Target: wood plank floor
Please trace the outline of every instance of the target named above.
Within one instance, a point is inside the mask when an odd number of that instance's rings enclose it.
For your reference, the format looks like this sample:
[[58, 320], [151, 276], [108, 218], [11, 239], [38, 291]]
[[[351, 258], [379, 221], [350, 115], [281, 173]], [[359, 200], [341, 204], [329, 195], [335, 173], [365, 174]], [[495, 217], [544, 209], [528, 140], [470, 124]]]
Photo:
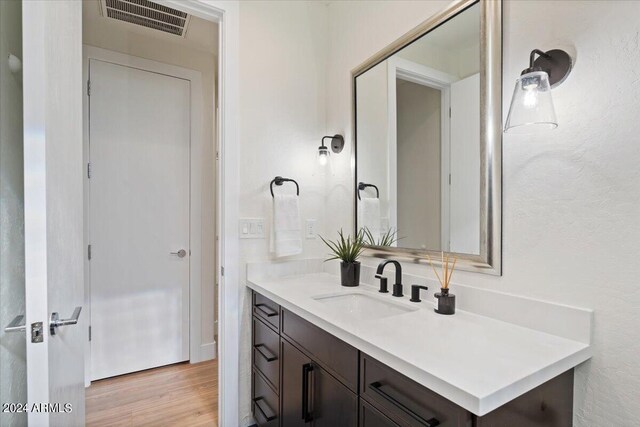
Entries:
[[217, 360], [194, 364], [182, 363], [93, 382], [86, 392], [86, 425], [90, 427], [143, 426], [217, 426], [218, 419], [217, 408], [218, 393]]

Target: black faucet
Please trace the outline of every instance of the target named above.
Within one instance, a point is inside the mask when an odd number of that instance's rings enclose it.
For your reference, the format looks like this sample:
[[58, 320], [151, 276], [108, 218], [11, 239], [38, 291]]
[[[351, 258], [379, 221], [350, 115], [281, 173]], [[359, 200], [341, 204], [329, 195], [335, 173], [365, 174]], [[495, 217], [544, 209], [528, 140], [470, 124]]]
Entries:
[[[402, 268], [399, 262], [394, 260], [387, 260], [380, 263], [377, 268], [377, 273], [375, 277], [381, 280], [381, 287], [380, 292], [388, 292], [386, 289], [386, 279], [382, 276], [385, 266], [390, 263], [393, 263], [395, 267], [395, 282], [393, 286], [393, 291], [392, 296], [397, 297], [403, 297], [402, 272]], [[384, 284], [384, 290], [382, 289]]]
[[415, 284], [411, 285], [411, 297], [410, 301], [413, 302], [421, 302], [420, 295], [420, 291], [421, 289], [428, 290], [428, 287]]

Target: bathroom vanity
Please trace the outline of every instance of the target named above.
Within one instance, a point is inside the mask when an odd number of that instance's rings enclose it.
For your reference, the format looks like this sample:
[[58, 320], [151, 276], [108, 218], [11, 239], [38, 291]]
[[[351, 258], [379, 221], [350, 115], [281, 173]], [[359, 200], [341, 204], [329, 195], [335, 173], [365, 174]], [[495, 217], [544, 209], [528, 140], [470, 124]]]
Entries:
[[252, 399], [254, 416], [260, 426], [480, 426], [571, 426], [573, 416], [573, 368], [590, 357], [590, 345], [462, 311], [452, 316], [441, 316], [433, 312], [433, 302], [410, 303], [408, 297], [395, 298], [387, 294], [378, 294], [374, 286], [361, 286], [356, 290], [339, 287], [338, 277], [325, 273], [315, 273], [276, 278], [250, 278], [248, 284], [252, 290]]
[[[410, 302], [409, 285], [423, 286], [427, 277], [414, 277], [407, 282], [397, 263], [393, 294], [378, 293], [372, 266], [362, 265], [362, 285], [356, 288], [340, 287], [340, 280], [319, 260], [248, 265], [247, 284], [252, 290], [252, 403], [254, 416], [260, 426], [462, 426], [548, 427], [573, 425], [573, 368], [591, 357], [591, 311], [454, 283], [452, 292], [457, 296], [455, 314], [447, 317], [434, 312], [433, 298]], [[432, 275], [429, 267], [456, 258], [456, 269], [501, 276], [502, 269], [502, 1], [463, 0], [454, 2], [352, 70], [352, 93], [354, 236], [367, 235], [365, 255], [375, 264], [391, 260], [405, 262]], [[432, 284], [423, 297], [431, 296], [439, 290]], [[404, 294], [397, 284], [404, 277]]]

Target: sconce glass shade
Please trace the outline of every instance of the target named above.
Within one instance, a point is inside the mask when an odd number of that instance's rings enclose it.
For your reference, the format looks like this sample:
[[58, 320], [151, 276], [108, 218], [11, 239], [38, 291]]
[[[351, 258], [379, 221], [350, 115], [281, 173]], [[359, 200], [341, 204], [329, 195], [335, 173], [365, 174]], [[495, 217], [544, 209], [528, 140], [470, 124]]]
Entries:
[[318, 152], [317, 156], [318, 164], [321, 166], [328, 166], [328, 165], [330, 161], [330, 153], [329, 148], [323, 145], [318, 148]]
[[331, 159], [331, 149], [323, 144], [323, 145], [319, 147], [316, 156], [316, 163], [314, 168], [313, 175], [321, 177], [331, 175], [333, 174], [333, 169]]
[[544, 71], [532, 71], [520, 76], [516, 81], [515, 87], [509, 111], [505, 125], [505, 132], [512, 133], [530, 133], [544, 129], [555, 129], [558, 125], [551, 93], [551, 86], [549, 82], [549, 75]]

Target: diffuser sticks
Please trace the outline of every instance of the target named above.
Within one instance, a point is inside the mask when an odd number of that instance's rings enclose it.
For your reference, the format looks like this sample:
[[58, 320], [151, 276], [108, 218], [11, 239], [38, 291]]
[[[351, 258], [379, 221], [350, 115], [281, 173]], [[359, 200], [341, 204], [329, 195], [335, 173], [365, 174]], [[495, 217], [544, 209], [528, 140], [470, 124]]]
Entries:
[[454, 256], [452, 261], [448, 254], [446, 257], [442, 251], [441, 254], [441, 258], [442, 278], [436, 268], [430, 256], [427, 255], [430, 264], [440, 283], [442, 289], [448, 289], [451, 279], [452, 275], [454, 271], [457, 260], [458, 259]]

